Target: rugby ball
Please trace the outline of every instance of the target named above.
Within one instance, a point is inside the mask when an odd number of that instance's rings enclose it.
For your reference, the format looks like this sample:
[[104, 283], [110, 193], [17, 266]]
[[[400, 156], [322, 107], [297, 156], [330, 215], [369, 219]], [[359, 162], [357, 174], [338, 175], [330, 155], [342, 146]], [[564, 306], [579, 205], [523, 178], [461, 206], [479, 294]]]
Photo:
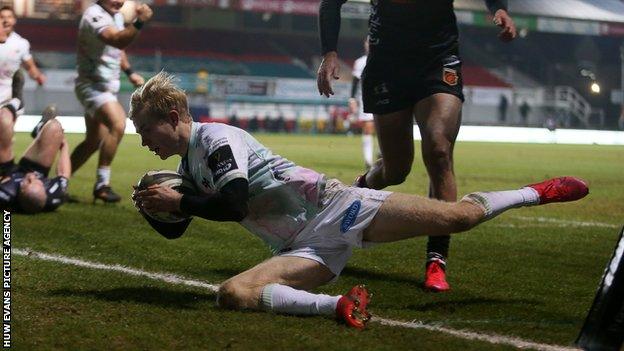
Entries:
[[[193, 182], [174, 171], [168, 170], [152, 170], [144, 174], [137, 185], [137, 190], [144, 190], [153, 185], [160, 185], [170, 187], [183, 194], [197, 194], [197, 190]], [[143, 209], [140, 205], [135, 203], [138, 209], [144, 214], [157, 221], [167, 223], [177, 223], [182, 222], [191, 217], [182, 213], [159, 212], [151, 213]]]
[[124, 24], [130, 24], [134, 22], [134, 21], [137, 17], [137, 2], [132, 0], [126, 0], [123, 5], [120, 9], [119, 11], [122, 15], [124, 19]]

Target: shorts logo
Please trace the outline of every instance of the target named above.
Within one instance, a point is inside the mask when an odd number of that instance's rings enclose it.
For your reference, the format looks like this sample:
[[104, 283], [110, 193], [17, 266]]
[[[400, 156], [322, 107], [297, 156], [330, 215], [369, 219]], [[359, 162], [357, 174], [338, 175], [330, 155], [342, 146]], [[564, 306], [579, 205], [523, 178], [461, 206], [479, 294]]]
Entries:
[[442, 78], [443, 82], [450, 86], [456, 86], [458, 83], [459, 78], [456, 70], [454, 69], [444, 67], [443, 70], [442, 74]]
[[385, 94], [389, 93], [389, 90], [386, 84], [387, 83], [382, 83], [378, 85], [373, 87], [373, 91], [375, 95], [378, 95]]
[[340, 230], [342, 233], [346, 233], [352, 226], [354, 224], [358, 214], [361, 207], [361, 200], [356, 200], [348, 207], [345, 213], [341, 223]]

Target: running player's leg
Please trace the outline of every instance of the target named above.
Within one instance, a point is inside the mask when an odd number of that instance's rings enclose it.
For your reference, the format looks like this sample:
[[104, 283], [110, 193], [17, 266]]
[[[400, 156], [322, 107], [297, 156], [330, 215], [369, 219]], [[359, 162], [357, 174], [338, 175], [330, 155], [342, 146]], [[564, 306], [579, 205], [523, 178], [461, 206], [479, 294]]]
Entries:
[[75, 173], [91, 156], [96, 151], [97, 151], [102, 141], [106, 128], [103, 124], [99, 123], [93, 116], [87, 113], [85, 116], [86, 135], [84, 140], [75, 147], [71, 155], [72, 173]]
[[14, 135], [15, 115], [8, 107], [0, 107], [0, 176], [11, 169], [14, 165], [13, 140]]
[[[107, 168], [109, 169], [116, 154], [118, 146], [122, 139], [125, 131], [126, 115], [120, 103], [116, 101], [109, 101], [96, 111], [95, 118], [97, 120], [108, 128], [108, 131], [101, 144], [98, 165], [99, 169]], [[97, 184], [100, 185], [108, 185], [108, 180], [103, 184]]]
[[94, 199], [100, 199], [106, 202], [119, 202], [122, 198], [113, 191], [110, 185], [111, 171], [111, 164], [117, 151], [118, 146], [121, 141], [124, 134], [126, 117], [125, 112], [120, 104], [115, 100], [106, 103], [96, 110], [95, 119], [107, 127], [99, 148], [99, 153], [98, 166], [96, 172], [96, 180], [93, 192]]
[[374, 159], [374, 137], [375, 129], [373, 120], [363, 120], [362, 125], [362, 149], [365, 162], [366, 170], [370, 169], [373, 165]]
[[477, 192], [466, 195], [458, 202], [448, 202], [411, 195], [396, 193], [391, 194], [384, 202], [363, 235], [363, 240], [373, 242], [390, 242], [406, 239], [417, 236], [438, 235], [447, 235], [468, 230], [480, 223], [489, 220], [510, 209], [525, 206], [533, 206], [556, 202], [565, 202], [579, 200], [589, 193], [586, 183], [579, 179], [571, 177], [553, 178], [540, 183], [528, 185], [517, 190], [513, 190], [486, 192]]
[[401, 184], [410, 172], [414, 155], [413, 128], [413, 117], [412, 106], [399, 111], [381, 115], [375, 114], [374, 117], [377, 135], [382, 158], [375, 163], [365, 176], [365, 183], [361, 185], [374, 189], [381, 189], [390, 185]]
[[[423, 99], [416, 104], [415, 111], [416, 120], [419, 126], [422, 141], [421, 146], [423, 160], [430, 178], [429, 191], [429, 197], [454, 203], [457, 199], [457, 189], [453, 167], [453, 148], [459, 130], [461, 119], [461, 100], [454, 95], [443, 93], [437, 93]], [[448, 255], [450, 236], [433, 236], [428, 239], [425, 287], [437, 291], [444, 291], [449, 289], [444, 272]], [[429, 267], [434, 263], [437, 267]]]
[[48, 169], [53, 165], [62, 143], [64, 136], [63, 129], [59, 121], [55, 119], [51, 119], [43, 126], [35, 139], [33, 140], [24, 153], [23, 158], [36, 163], [41, 166]]

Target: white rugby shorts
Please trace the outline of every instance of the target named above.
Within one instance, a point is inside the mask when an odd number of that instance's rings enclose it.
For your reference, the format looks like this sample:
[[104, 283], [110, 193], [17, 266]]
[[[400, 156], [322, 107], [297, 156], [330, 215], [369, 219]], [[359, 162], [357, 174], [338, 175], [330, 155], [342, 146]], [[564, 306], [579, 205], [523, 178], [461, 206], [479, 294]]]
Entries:
[[334, 178], [327, 181], [325, 189], [321, 198], [322, 210], [297, 236], [291, 245], [279, 252], [276, 256], [287, 256], [307, 258], [319, 262], [327, 267], [338, 277], [351, 256], [354, 247], [366, 247], [372, 244], [362, 241], [363, 232], [368, 226], [385, 200], [392, 192], [346, 186]]
[[75, 88], [75, 93], [78, 99], [85, 109], [86, 113], [91, 116], [93, 116], [96, 110], [106, 103], [113, 101], [117, 101], [117, 95], [120, 85], [120, 81], [106, 82], [94, 82], [82, 79], [76, 79]]

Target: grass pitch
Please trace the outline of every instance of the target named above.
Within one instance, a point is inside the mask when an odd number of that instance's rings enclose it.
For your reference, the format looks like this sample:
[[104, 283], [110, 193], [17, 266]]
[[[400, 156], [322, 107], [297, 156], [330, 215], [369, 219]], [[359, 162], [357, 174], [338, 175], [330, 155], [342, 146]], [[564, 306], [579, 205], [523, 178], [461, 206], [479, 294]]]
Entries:
[[[413, 321], [487, 334], [512, 336], [541, 343], [571, 345], [581, 326], [606, 263], [611, 254], [624, 211], [624, 151], [621, 147], [474, 143], [458, 143], [455, 153], [459, 194], [480, 190], [509, 189], [550, 177], [575, 174], [589, 181], [591, 194], [583, 201], [512, 211], [452, 240], [448, 274], [453, 291], [443, 294], [429, 294], [421, 289], [426, 241], [425, 237], [357, 251], [337, 283], [317, 290], [331, 294], [341, 294], [357, 283], [366, 283], [374, 294], [370, 309], [374, 315], [401, 321]], [[256, 312], [235, 312], [216, 308], [213, 293], [200, 288], [182, 286], [114, 273], [13, 256], [13, 342], [15, 349], [120, 349], [169, 350], [173, 349], [242, 350], [258, 349], [415, 350], [499, 350], [513, 347], [468, 340], [435, 332], [394, 327], [373, 323], [364, 332], [353, 331], [325, 317], [295, 317]], [[70, 192], [83, 203], [63, 205], [57, 212], [33, 216], [13, 215], [13, 247], [58, 254], [111, 265], [119, 264], [152, 272], [165, 272], [216, 284], [269, 257], [268, 248], [235, 223], [218, 223], [195, 219], [183, 237], [169, 242], [155, 233], [134, 209], [129, 199], [132, 185], [148, 169], [176, 169], [177, 159], [162, 161], [141, 147], [138, 136], [127, 135], [113, 165], [112, 186], [125, 197], [119, 205], [90, 204], [95, 170], [94, 157], [70, 181]], [[258, 135], [259, 140], [280, 154], [302, 165], [349, 182], [362, 171], [359, 137], [334, 136]], [[413, 170], [405, 183], [390, 190], [426, 195], [427, 176], [417, 151]], [[16, 135], [16, 151], [19, 156], [31, 139], [24, 133]], [[83, 136], [69, 135], [69, 142], [74, 147]]]

